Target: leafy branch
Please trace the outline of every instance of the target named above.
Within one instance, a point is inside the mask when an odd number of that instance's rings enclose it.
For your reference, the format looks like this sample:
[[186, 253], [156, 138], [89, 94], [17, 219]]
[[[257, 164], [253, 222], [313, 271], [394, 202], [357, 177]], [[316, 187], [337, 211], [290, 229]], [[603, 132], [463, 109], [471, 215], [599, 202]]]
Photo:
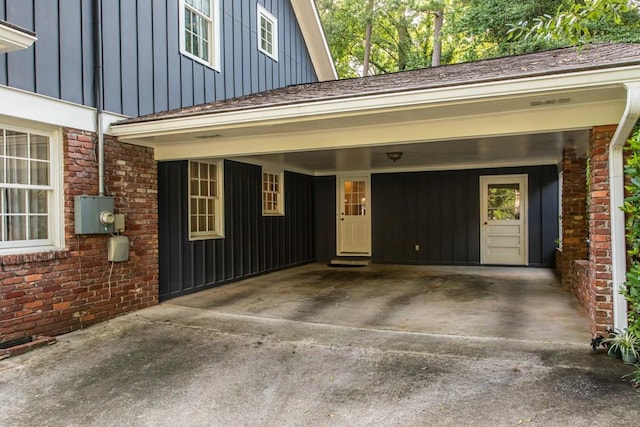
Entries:
[[586, 43], [594, 38], [594, 29], [604, 24], [613, 25], [619, 25], [623, 23], [623, 14], [634, 11], [638, 12], [639, 2], [627, 0], [586, 0], [582, 2], [573, 2], [565, 11], [561, 5], [555, 15], [546, 14], [534, 19], [530, 22], [526, 20], [509, 25], [508, 36], [510, 40], [525, 39], [554, 44], [566, 43], [572, 45], [576, 45]]

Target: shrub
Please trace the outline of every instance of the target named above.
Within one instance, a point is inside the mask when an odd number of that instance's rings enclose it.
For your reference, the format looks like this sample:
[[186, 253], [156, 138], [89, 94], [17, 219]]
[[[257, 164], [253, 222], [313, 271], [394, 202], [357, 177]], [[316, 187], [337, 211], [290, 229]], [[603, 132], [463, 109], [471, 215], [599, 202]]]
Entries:
[[627, 272], [625, 285], [621, 292], [629, 304], [628, 319], [629, 325], [628, 330], [636, 336], [640, 336], [640, 130], [636, 126], [636, 131], [629, 140], [626, 149], [629, 152], [625, 164], [625, 174], [627, 178], [626, 189], [629, 195], [625, 199], [622, 209], [627, 215], [626, 226], [626, 232], [629, 258], [631, 262]]

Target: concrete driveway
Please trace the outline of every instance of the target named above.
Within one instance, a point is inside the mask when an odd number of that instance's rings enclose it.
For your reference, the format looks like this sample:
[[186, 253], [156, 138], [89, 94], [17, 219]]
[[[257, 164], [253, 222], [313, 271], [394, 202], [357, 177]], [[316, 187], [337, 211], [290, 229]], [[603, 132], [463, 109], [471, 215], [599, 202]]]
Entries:
[[[175, 300], [63, 336], [57, 344], [0, 362], [0, 426], [112, 426], [119, 425], [170, 426], [257, 426], [482, 425], [595, 425], [599, 424], [636, 425], [640, 415], [639, 394], [619, 378], [631, 369], [599, 352], [592, 353], [588, 342], [451, 335], [414, 331], [377, 328], [317, 322], [319, 310], [304, 310], [305, 321], [266, 316], [266, 307], [259, 316], [213, 308], [207, 292], [199, 294], [204, 308], [193, 308], [197, 295]], [[322, 266], [315, 265], [297, 269], [314, 277]], [[246, 282], [230, 285], [225, 292], [239, 292]], [[233, 306], [230, 294], [225, 307]], [[237, 304], [246, 297], [234, 296]]]

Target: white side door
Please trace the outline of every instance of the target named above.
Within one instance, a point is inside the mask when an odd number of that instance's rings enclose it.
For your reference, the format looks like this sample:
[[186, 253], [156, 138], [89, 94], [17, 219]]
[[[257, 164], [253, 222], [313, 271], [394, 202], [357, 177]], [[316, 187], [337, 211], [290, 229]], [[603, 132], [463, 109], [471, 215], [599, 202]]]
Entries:
[[358, 176], [356, 177], [338, 177], [337, 184], [337, 193], [338, 197], [337, 206], [337, 254], [344, 256], [371, 256], [370, 181], [370, 176]]
[[481, 264], [510, 265], [528, 265], [527, 220], [527, 175], [480, 176], [481, 206]]

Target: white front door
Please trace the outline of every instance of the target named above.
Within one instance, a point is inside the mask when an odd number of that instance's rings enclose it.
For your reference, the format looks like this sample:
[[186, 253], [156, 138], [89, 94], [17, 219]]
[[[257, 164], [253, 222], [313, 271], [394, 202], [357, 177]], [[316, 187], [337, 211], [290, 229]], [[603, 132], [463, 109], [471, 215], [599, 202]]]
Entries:
[[356, 177], [338, 177], [337, 184], [338, 203], [337, 222], [337, 254], [344, 256], [371, 256], [370, 186], [370, 176], [358, 176]]
[[481, 264], [512, 265], [528, 265], [527, 222], [527, 175], [503, 175], [501, 176], [480, 176], [481, 206]]

